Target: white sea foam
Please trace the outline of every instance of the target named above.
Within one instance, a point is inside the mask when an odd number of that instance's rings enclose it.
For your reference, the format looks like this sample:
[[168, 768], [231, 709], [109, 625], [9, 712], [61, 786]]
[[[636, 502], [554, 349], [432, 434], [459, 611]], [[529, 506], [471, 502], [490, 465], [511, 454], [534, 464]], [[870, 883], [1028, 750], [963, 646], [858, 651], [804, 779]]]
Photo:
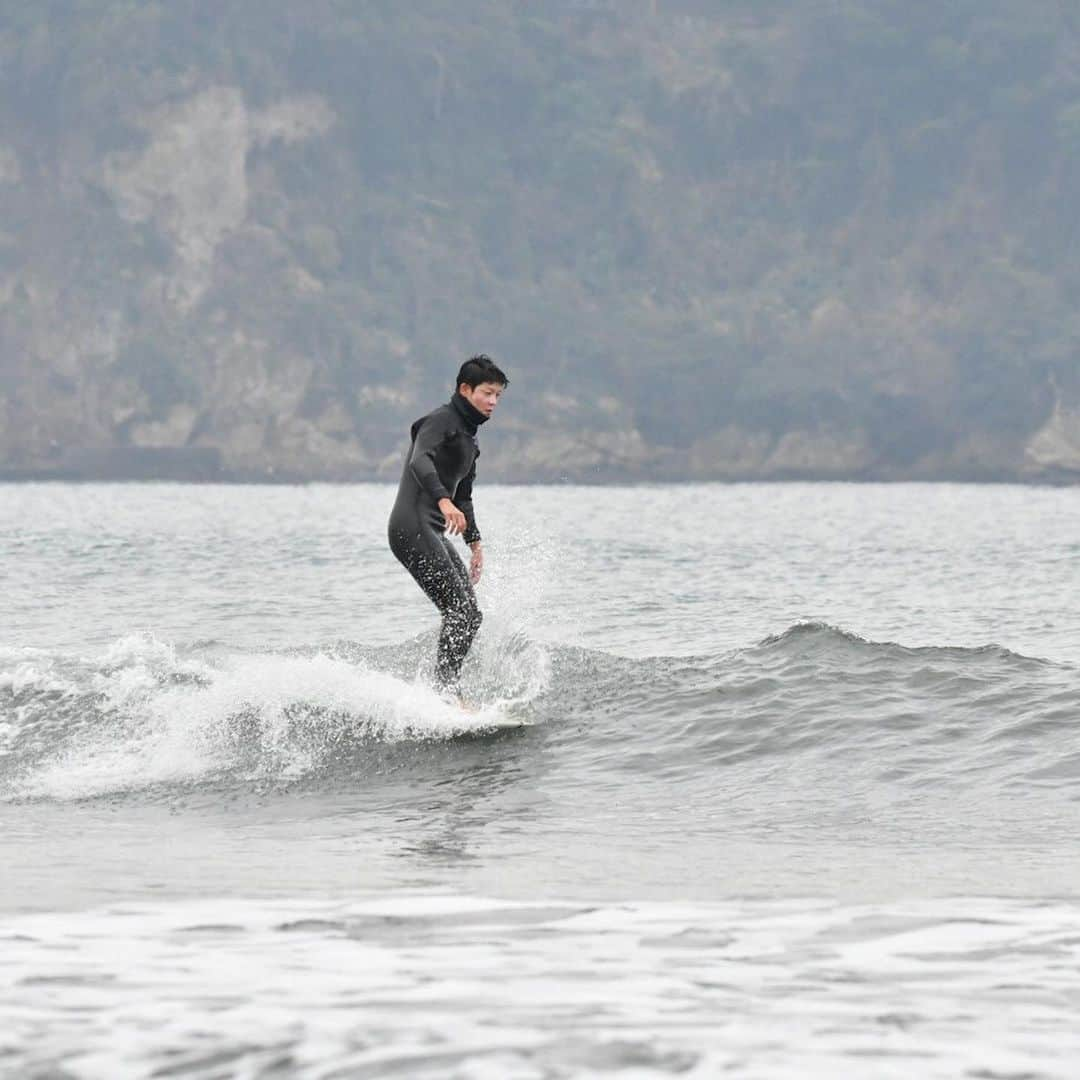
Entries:
[[44, 693], [60, 694], [72, 692], [77, 689], [74, 683], [60, 676], [57, 672], [52, 658], [43, 654], [39, 659], [18, 661], [14, 666], [0, 671], [0, 690], [6, 690], [17, 696], [32, 691]]
[[124, 905], [84, 912], [19, 916], [1, 926], [5, 978], [0, 985], [0, 1017], [12, 1076], [70, 1070], [87, 1080], [144, 1076], [159, 1071], [255, 1077], [275, 1064], [290, 1075], [406, 1075], [419, 1078], [666, 1076], [710, 1078], [730, 1071], [754, 1078], [1072, 1076], [1080, 1047], [1072, 1004], [1080, 986], [1075, 904], [957, 898], [864, 907], [817, 901], [577, 905], [399, 894], [351, 902], [222, 900]]

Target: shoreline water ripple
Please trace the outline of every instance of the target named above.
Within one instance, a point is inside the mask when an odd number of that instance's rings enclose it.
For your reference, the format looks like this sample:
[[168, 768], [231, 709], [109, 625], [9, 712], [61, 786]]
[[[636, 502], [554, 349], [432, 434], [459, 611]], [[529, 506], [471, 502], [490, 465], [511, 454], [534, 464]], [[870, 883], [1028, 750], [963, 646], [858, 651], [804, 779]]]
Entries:
[[[762, 1078], [868, 1075], [884, 1078], [1029, 1075], [1068, 1078], [1080, 1049], [1073, 1004], [1080, 989], [1077, 905], [980, 897], [862, 907], [815, 901], [587, 905], [522, 903], [439, 895], [404, 895], [339, 905], [316, 902], [213, 900], [175, 904], [118, 905], [74, 914], [25, 916], [2, 923], [0, 1012], [10, 1017], [0, 1069], [13, 1076], [74, 1075], [90, 1080], [149, 1075], [304, 1076], [516, 1077], [525, 1080], [603, 1075], [713, 1077], [725, 1071]], [[118, 933], [133, 946], [124, 954], [114, 948]]]

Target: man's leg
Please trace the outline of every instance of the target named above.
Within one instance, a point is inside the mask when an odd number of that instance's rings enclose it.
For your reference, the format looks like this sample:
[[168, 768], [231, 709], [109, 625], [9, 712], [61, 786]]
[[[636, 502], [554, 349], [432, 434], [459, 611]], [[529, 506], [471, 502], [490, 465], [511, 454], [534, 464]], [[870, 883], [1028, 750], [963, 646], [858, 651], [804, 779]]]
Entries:
[[482, 617], [466, 568], [447, 537], [421, 534], [412, 537], [412, 543], [406, 544], [404, 536], [395, 536], [392, 547], [396, 555], [443, 616], [439, 639], [435, 677], [439, 687], [452, 687], [457, 683], [463, 663], [482, 621]]
[[436, 680], [441, 687], [452, 687], [458, 682], [462, 666], [483, 619], [466, 568], [449, 540], [442, 538], [446, 556], [445, 586], [441, 591], [444, 601], [439, 607], [442, 614], [442, 624], [437, 651]]

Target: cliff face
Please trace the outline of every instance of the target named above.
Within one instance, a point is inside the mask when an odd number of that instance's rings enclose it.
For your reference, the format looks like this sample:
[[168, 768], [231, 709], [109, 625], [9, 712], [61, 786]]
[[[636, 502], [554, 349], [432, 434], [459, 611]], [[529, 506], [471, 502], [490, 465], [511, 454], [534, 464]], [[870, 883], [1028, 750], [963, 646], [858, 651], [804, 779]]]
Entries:
[[[227, 471], [262, 471], [286, 464], [296, 475], [369, 464], [339, 403], [308, 416], [304, 400], [319, 370], [318, 358], [274, 339], [258, 308], [242, 312], [227, 281], [228, 262], [244, 257], [254, 275], [251, 291], [275, 268], [293, 293], [317, 293], [323, 286], [298, 266], [283, 265], [284, 239], [251, 214], [252, 201], [276, 192], [274, 181], [252, 168], [253, 156], [265, 149], [325, 137], [333, 126], [333, 111], [320, 96], [286, 98], [262, 110], [251, 110], [237, 87], [211, 86], [129, 119], [138, 132], [133, 149], [87, 155], [73, 177], [70, 214], [95, 216], [87, 203], [96, 194], [102, 227], [94, 242], [110, 245], [111, 252], [87, 246], [62, 268], [32, 256], [8, 280], [9, 307], [21, 307], [26, 322], [5, 327], [28, 355], [10, 394], [25, 413], [6, 426], [8, 460], [77, 470], [82, 450], [131, 447], [133, 462], [141, 449], [214, 448]], [[8, 151], [6, 176], [20, 177], [17, 155]], [[124, 471], [125, 454], [113, 452], [109, 468]]]
[[1066, 60], [1080, 44], [1080, 28], [1056, 4], [998, 0], [948, 15], [888, 2], [552, 5], [542, 15], [503, 0], [403, 9], [320, 0], [290, 12], [229, 0], [198, 17], [182, 5], [102, 3], [0, 16], [0, 388], [0, 471], [5, 475], [145, 475], [359, 479], [394, 476], [409, 421], [447, 395], [454, 367], [474, 350], [493, 351], [513, 376], [486, 475], [509, 479], [1080, 478], [1080, 338], [1072, 303], [1080, 291], [1073, 198], [1080, 158], [1080, 86]]

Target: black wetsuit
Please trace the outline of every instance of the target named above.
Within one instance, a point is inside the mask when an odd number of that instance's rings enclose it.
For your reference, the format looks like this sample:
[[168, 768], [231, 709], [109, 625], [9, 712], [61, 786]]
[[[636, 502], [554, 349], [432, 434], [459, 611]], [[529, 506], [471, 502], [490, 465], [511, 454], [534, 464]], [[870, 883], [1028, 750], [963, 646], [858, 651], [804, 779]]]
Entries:
[[473, 509], [472, 492], [478, 453], [477, 429], [487, 418], [456, 392], [451, 401], [416, 421], [411, 428], [411, 444], [387, 529], [391, 550], [442, 614], [435, 678], [441, 687], [455, 684], [482, 619], [466, 567], [445, 532], [446, 524], [437, 502], [448, 497], [465, 515], [467, 526], [462, 538], [468, 543], [480, 540]]

